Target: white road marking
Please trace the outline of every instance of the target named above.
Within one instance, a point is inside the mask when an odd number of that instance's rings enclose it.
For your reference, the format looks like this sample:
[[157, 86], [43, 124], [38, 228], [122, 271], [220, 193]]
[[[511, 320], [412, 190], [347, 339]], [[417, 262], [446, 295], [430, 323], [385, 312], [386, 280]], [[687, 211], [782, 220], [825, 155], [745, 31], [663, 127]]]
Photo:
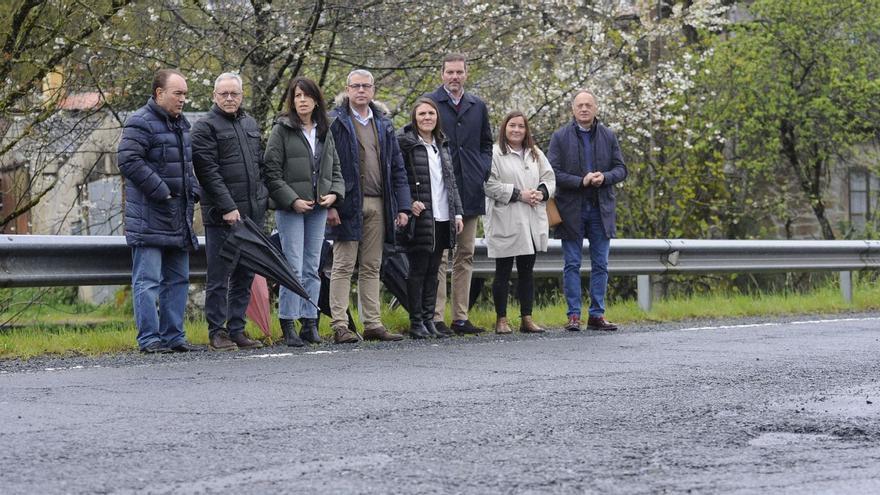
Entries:
[[[276, 358], [287, 357], [295, 355], [295, 353], [273, 353], [271, 354], [259, 354], [255, 355], [245, 356], [236, 357], [235, 359], [255, 359]], [[331, 354], [339, 352], [340, 351], [316, 350], [318, 351], [309, 351], [300, 353], [306, 355]]]
[[691, 327], [680, 329], [682, 331], [696, 331], [707, 330], [730, 329], [765, 327], [781, 326], [786, 325], [795, 325], [818, 324], [843, 322], [876, 321], [880, 320], [880, 317], [867, 317], [865, 318], [846, 318], [832, 319], [810, 320], [783, 322], [773, 322], [749, 324], [733, 325], [706, 326], [700, 327]]

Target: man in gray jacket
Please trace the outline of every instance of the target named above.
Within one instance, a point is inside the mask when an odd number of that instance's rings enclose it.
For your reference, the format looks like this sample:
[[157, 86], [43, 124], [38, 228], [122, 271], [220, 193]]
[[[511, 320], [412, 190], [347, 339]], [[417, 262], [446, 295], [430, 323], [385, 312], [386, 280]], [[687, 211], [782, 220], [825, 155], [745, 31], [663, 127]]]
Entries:
[[249, 338], [245, 332], [245, 315], [249, 302], [254, 273], [239, 265], [231, 273], [229, 263], [220, 257], [220, 252], [232, 226], [246, 215], [259, 226], [263, 225], [267, 204], [268, 193], [261, 175], [262, 154], [260, 129], [256, 121], [241, 108], [243, 96], [242, 79], [235, 73], [223, 73], [215, 80], [213, 96], [214, 104], [207, 116], [194, 124], [192, 134], [194, 167], [203, 189], [202, 210], [206, 234], [207, 275], [205, 311], [209, 335], [209, 348], [216, 351], [263, 347], [260, 342]]

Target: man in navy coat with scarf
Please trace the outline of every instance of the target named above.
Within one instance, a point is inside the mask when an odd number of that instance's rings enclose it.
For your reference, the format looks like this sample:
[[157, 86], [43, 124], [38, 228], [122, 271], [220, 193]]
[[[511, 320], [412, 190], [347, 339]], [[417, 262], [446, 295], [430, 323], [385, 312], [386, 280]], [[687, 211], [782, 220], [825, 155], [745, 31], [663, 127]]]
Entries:
[[605, 298], [608, 280], [608, 257], [611, 240], [616, 234], [615, 192], [613, 186], [626, 178], [627, 171], [616, 136], [596, 118], [598, 107], [595, 96], [588, 90], [583, 89], [576, 92], [572, 101], [573, 120], [556, 131], [552, 136], [547, 157], [556, 174], [556, 199], [562, 222], [556, 229], [556, 236], [562, 240], [564, 259], [563, 286], [568, 308], [566, 329], [572, 331], [581, 330], [581, 288], [580, 271], [584, 238], [588, 238], [591, 261], [590, 290], [591, 301], [587, 323], [588, 329], [610, 331], [617, 330], [617, 326], [605, 319]]
[[[466, 57], [460, 54], [450, 54], [444, 58], [441, 71], [443, 83], [437, 90], [427, 96], [437, 103], [443, 132], [448, 141], [463, 209], [463, 230], [457, 235], [453, 261], [452, 288], [452, 321], [451, 330], [459, 334], [481, 333], [484, 329], [472, 325], [468, 318], [471, 280], [473, 269], [473, 258], [478, 217], [485, 214], [485, 201], [484, 184], [488, 177], [491, 166], [493, 141], [486, 104], [479, 98], [463, 89], [467, 78]], [[436, 328], [445, 333], [450, 332], [443, 321], [446, 302], [446, 257], [444, 256], [439, 277], [434, 319]]]

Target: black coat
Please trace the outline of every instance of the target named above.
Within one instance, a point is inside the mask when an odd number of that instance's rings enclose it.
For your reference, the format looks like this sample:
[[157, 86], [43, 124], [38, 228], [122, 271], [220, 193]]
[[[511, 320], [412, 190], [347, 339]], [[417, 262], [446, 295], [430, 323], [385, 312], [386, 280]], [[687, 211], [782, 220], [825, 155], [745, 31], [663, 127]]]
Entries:
[[242, 216], [247, 216], [260, 226], [263, 221], [267, 206], [268, 191], [261, 174], [262, 163], [261, 134], [258, 123], [241, 109], [236, 115], [227, 114], [215, 104], [207, 115], [193, 126], [192, 135], [194, 168], [203, 189], [202, 208], [204, 225], [225, 225], [222, 219], [223, 215], [237, 209]]
[[190, 124], [183, 115], [173, 118], [150, 97], [146, 105], [137, 110], [126, 120], [118, 148], [118, 165], [121, 173], [125, 178], [125, 235], [128, 246], [174, 247], [195, 251], [199, 244], [192, 225], [195, 203], [199, 200], [200, 190], [193, 171]]
[[[584, 226], [581, 220], [581, 214], [586, 195], [582, 182], [585, 175], [581, 165], [584, 159], [577, 131], [577, 123], [573, 120], [553, 133], [549, 147], [547, 157], [556, 174], [556, 202], [563, 223], [556, 227], [556, 238], [581, 241], [584, 237]], [[613, 132], [595, 119], [592, 149], [596, 170], [602, 172], [606, 178], [597, 191], [603, 226], [607, 237], [612, 238], [616, 236], [616, 196], [613, 186], [626, 178], [628, 174], [617, 139]]]
[[[404, 244], [409, 252], [435, 252], [438, 247], [435, 245], [433, 208], [431, 191], [432, 187], [427, 150], [421, 143], [411, 124], [407, 124], [398, 135], [398, 139], [406, 168], [412, 199], [424, 203], [425, 209], [418, 217], [413, 216], [411, 220], [416, 222], [414, 239]], [[448, 149], [448, 142], [444, 141], [440, 146], [440, 153], [443, 176], [443, 181], [446, 186], [450, 216], [449, 228], [450, 228], [449, 245], [439, 247], [439, 249], [453, 248], [456, 237], [454, 215], [462, 215], [462, 207]]]
[[491, 167], [493, 138], [490, 126], [487, 106], [481, 99], [465, 91], [460, 102], [460, 110], [456, 110], [445, 88], [441, 86], [432, 93], [425, 95], [437, 103], [443, 132], [448, 140], [453, 167], [460, 194], [464, 215], [472, 216], [485, 214], [485, 202], [484, 183], [488, 179]]

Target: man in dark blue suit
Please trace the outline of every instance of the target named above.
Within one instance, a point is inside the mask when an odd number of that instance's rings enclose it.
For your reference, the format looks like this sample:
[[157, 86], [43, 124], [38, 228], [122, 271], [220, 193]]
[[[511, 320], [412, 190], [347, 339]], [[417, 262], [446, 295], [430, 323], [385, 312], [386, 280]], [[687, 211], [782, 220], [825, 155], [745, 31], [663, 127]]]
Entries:
[[547, 157], [556, 174], [556, 199], [562, 222], [556, 229], [556, 236], [562, 240], [564, 259], [564, 271], [563, 286], [568, 308], [566, 330], [580, 331], [581, 301], [580, 271], [584, 238], [588, 238], [591, 261], [590, 290], [591, 301], [587, 325], [589, 329], [611, 331], [618, 327], [605, 318], [605, 295], [607, 290], [610, 241], [616, 234], [615, 192], [613, 186], [626, 178], [627, 171], [617, 139], [614, 133], [597, 119], [598, 107], [595, 96], [586, 89], [577, 91], [572, 101], [573, 120], [556, 131], [552, 136]]
[[[493, 141], [486, 104], [477, 96], [464, 90], [464, 84], [467, 79], [466, 56], [459, 54], [449, 54], [444, 59], [441, 72], [443, 84], [431, 94], [426, 95], [437, 103], [443, 132], [449, 141], [454, 173], [463, 208], [463, 230], [457, 235], [453, 261], [452, 288], [452, 330], [458, 334], [478, 333], [485, 330], [472, 325], [468, 318], [471, 279], [473, 270], [473, 257], [478, 218], [485, 213], [485, 203], [484, 184], [490, 172]], [[446, 302], [446, 256], [444, 256], [439, 277], [434, 319], [436, 328], [441, 332], [450, 333], [443, 320]]]

